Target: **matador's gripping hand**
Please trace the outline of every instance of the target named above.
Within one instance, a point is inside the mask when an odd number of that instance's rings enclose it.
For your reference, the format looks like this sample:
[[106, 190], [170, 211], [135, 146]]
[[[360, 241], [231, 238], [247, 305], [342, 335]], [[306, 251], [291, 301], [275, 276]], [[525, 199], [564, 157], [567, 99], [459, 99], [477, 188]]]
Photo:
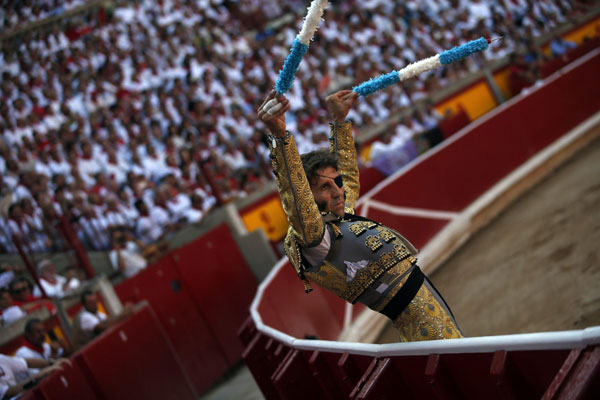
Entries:
[[289, 111], [290, 107], [289, 101], [282, 95], [277, 95], [273, 89], [258, 109], [258, 116], [263, 122], [275, 137], [279, 137], [282, 138], [286, 136], [285, 112]]
[[327, 97], [325, 100], [331, 114], [333, 122], [344, 122], [351, 108], [354, 104], [358, 97], [357, 93], [351, 90], [341, 90]]

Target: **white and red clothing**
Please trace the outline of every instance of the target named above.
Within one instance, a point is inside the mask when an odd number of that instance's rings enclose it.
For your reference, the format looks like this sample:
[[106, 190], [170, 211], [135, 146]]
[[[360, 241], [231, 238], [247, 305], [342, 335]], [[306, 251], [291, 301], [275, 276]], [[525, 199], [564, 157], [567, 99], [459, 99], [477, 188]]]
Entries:
[[109, 258], [112, 265], [115, 270], [119, 270], [119, 266], [118, 262], [119, 252], [125, 269], [122, 272], [124, 277], [128, 278], [137, 274], [147, 266], [147, 261], [141, 254], [141, 252], [137, 245], [132, 241], [128, 241], [123, 249], [113, 249], [109, 254]]
[[27, 315], [18, 305], [14, 305], [9, 307], [4, 310], [0, 311], [0, 316], [3, 321], [3, 325], [7, 325], [12, 323], [18, 320]]
[[[24, 359], [32, 358], [48, 360], [52, 357], [52, 351], [51, 347], [48, 343], [44, 342], [41, 347], [36, 346], [24, 338], [22, 344], [23, 345], [16, 350], [15, 356], [20, 357]], [[27, 373], [22, 374], [18, 374], [18, 380], [20, 381], [26, 379], [30, 376], [32, 376], [39, 372], [39, 369], [35, 368], [29, 368]], [[56, 357], [60, 356], [63, 352], [63, 350], [59, 349], [56, 355]]]
[[[67, 280], [65, 277], [59, 275], [55, 275], [54, 279], [49, 279], [46, 277], [40, 277], [39, 281], [44, 291], [48, 297], [54, 297], [59, 298], [64, 296], [66, 292], [63, 288]], [[77, 288], [80, 284], [79, 279], [74, 278], [69, 281], [67, 288], [67, 291]], [[34, 295], [38, 294], [34, 289]]]
[[3, 398], [10, 387], [15, 386], [18, 382], [16, 376], [19, 374], [27, 372], [28, 368], [26, 361], [20, 357], [11, 357], [0, 353], [0, 398]]

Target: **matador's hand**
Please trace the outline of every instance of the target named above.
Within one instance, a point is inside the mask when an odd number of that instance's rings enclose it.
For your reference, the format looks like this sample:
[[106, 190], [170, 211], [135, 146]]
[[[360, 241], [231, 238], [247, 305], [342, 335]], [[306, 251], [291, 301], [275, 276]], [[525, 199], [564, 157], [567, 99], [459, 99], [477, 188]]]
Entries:
[[341, 90], [329, 96], [325, 100], [326, 102], [332, 117], [333, 122], [344, 122], [349, 111], [357, 99], [359, 94], [351, 90]]
[[258, 116], [265, 124], [274, 136], [279, 137], [285, 137], [286, 133], [285, 112], [289, 111], [290, 107], [289, 101], [282, 95], [276, 95], [275, 90], [272, 90], [258, 109]]

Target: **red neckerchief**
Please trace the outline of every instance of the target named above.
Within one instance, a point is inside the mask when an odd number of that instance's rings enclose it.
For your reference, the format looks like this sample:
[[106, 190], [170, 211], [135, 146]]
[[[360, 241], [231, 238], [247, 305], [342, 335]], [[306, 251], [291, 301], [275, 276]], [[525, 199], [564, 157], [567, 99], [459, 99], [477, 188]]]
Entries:
[[27, 338], [23, 338], [22, 345], [28, 348], [37, 352], [43, 357], [44, 353], [44, 349], [43, 346], [37, 346], [30, 342]]

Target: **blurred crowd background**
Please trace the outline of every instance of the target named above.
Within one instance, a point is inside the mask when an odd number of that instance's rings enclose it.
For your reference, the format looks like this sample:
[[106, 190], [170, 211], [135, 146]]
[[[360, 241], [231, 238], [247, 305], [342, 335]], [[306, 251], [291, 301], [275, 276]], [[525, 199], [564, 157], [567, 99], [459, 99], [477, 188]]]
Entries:
[[[16, 241], [29, 252], [52, 252], [66, 248], [58, 232], [68, 224], [87, 250], [113, 250], [130, 242], [151, 254], [160, 254], [165, 239], [186, 224], [199, 223], [214, 207], [255, 192], [273, 179], [267, 150], [265, 129], [254, 113], [273, 84], [302, 22], [308, 1], [205, 0], [121, 1], [107, 3], [82, 16], [69, 17], [84, 1], [27, 0], [6, 2], [0, 12], [0, 35], [16, 38], [3, 41], [0, 64], [0, 252], [17, 253]], [[547, 34], [586, 11], [594, 2], [562, 0], [515, 0], [493, 1], [429, 0], [397, 2], [367, 0], [359, 1], [332, 1], [288, 96], [292, 107], [286, 118], [302, 153], [328, 145], [329, 120], [324, 103], [326, 95], [480, 37], [504, 37], [487, 51], [362, 99], [349, 117], [360, 131], [403, 115], [387, 128], [361, 163], [368, 164], [387, 152], [410, 148], [406, 162], [436, 144], [422, 135], [446, 117], [435, 110], [430, 97], [438, 90], [476, 72], [495, 59], [514, 56], [515, 70], [512, 89], [517, 92], [539, 80], [539, 67], [548, 59], [533, 42], [536, 37]], [[555, 38], [550, 57], [559, 57], [574, 44]], [[37, 20], [55, 19], [50, 29], [31, 29]]]

